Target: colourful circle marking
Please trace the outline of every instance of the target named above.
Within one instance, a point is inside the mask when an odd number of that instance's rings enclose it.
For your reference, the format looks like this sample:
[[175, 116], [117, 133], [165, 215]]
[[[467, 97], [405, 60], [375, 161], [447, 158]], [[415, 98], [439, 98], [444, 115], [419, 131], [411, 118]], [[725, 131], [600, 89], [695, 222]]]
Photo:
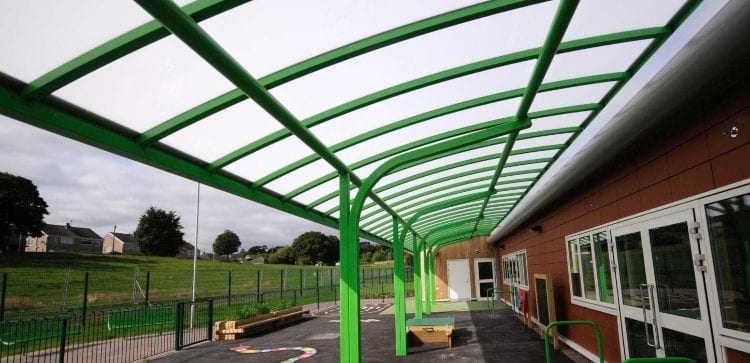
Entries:
[[240, 353], [248, 354], [252, 354], [272, 352], [295, 351], [304, 352], [301, 355], [287, 359], [280, 363], [289, 363], [294, 362], [308, 358], [316, 355], [318, 351], [314, 348], [308, 347], [283, 347], [263, 349], [256, 349], [251, 346], [242, 344], [230, 348], [230, 350]]

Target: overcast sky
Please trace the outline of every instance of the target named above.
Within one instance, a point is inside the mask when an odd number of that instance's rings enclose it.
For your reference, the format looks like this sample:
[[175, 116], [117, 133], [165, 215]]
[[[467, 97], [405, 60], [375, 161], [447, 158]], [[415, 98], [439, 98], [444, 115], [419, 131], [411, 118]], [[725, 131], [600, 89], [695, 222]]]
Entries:
[[[186, 240], [192, 243], [195, 239], [197, 183], [16, 121], [0, 115], [0, 171], [22, 176], [33, 181], [49, 206], [45, 223], [64, 224], [71, 219], [74, 226], [89, 227], [102, 236], [111, 231], [116, 224], [118, 232], [133, 233], [141, 214], [150, 206], [175, 211], [181, 218]], [[337, 231], [206, 186], [201, 186], [199, 246], [208, 250], [216, 235], [228, 228], [239, 235], [244, 249], [257, 244], [280, 245], [289, 244], [299, 234], [311, 230], [338, 235]]]

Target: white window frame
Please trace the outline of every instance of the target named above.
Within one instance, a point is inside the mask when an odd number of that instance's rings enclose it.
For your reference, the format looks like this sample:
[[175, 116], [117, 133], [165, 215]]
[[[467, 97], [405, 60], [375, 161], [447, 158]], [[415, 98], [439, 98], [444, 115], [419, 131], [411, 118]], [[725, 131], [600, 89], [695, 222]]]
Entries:
[[[607, 263], [610, 273], [610, 279], [614, 279], [615, 273], [614, 268], [611, 233], [609, 228], [599, 228], [585, 232], [565, 236], [566, 262], [566, 269], [568, 270], [569, 290], [572, 304], [614, 315], [618, 312], [615, 302], [611, 302], [600, 301], [600, 283], [598, 274], [596, 272], [596, 266], [598, 266], [597, 255], [595, 252], [594, 240], [594, 236], [601, 233], [605, 234], [607, 239], [608, 259]], [[588, 237], [588, 243], [590, 247], [593, 270], [595, 300], [585, 297], [584, 278], [584, 269], [579, 242], [582, 237]], [[581, 296], [575, 296], [573, 292], [574, 290], [573, 280], [570, 271], [570, 262], [574, 257], [579, 269], [579, 278], [576, 283], [580, 288]], [[576, 247], [575, 256], [571, 256], [570, 243], [575, 241]], [[614, 281], [612, 281], [614, 292]]]
[[507, 254], [502, 256], [501, 259], [503, 267], [503, 284], [520, 288], [528, 291], [529, 288], [528, 283], [528, 260], [526, 250], [524, 249]]

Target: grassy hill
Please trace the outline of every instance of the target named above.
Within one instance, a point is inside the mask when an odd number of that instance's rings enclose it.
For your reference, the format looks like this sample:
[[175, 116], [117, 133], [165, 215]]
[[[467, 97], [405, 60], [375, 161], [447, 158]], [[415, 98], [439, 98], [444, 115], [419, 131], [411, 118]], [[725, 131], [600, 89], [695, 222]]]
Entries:
[[[68, 253], [28, 253], [24, 254], [0, 254], [0, 274], [8, 273], [5, 306], [5, 317], [41, 316], [80, 310], [83, 306], [84, 295], [87, 295], [87, 309], [92, 310], [141, 304], [147, 299], [152, 302], [161, 302], [188, 299], [191, 293], [193, 260], [189, 259], [145, 256], [103, 255]], [[335, 291], [338, 284], [338, 268], [327, 266], [261, 265], [241, 264], [236, 262], [199, 260], [197, 268], [197, 297], [228, 296], [256, 295], [259, 291], [269, 298], [286, 298], [295, 294], [310, 294], [311, 290], [319, 288]], [[391, 265], [363, 266], [364, 287], [363, 294], [375, 295], [391, 290]]]

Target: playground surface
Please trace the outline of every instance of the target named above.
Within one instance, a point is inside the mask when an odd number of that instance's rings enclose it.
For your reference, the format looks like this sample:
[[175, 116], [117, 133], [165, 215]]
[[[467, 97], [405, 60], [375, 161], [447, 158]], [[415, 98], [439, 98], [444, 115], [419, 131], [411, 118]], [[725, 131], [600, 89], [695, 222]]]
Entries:
[[[363, 362], [395, 362], [463, 361], [480, 362], [544, 362], [544, 344], [538, 334], [525, 326], [507, 309], [493, 311], [479, 308], [469, 309], [469, 304], [445, 305], [440, 308], [446, 312], [433, 312], [429, 317], [454, 317], [456, 322], [452, 349], [443, 344], [431, 344], [409, 347], [407, 357], [396, 357], [394, 345], [394, 316], [385, 312], [388, 304], [374, 303], [361, 305], [361, 356]], [[210, 342], [190, 347], [149, 361], [165, 363], [231, 361], [254, 362], [281, 362], [310, 352], [310, 348], [316, 349], [316, 354], [298, 362], [339, 362], [339, 334], [338, 309], [327, 308], [293, 325], [263, 334], [231, 341]], [[553, 352], [553, 362], [583, 362], [588, 361], [568, 348]]]

